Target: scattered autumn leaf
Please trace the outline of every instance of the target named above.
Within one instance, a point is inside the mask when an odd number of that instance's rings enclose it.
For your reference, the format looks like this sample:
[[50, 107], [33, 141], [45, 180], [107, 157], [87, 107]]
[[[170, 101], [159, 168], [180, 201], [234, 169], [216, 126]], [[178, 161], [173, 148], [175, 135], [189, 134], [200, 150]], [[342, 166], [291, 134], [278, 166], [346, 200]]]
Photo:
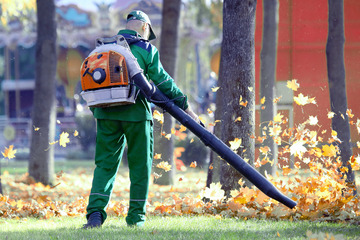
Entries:
[[171, 170], [171, 165], [168, 165], [170, 164], [166, 161], [163, 161], [159, 163], [155, 166], [158, 168], [165, 170], [165, 172], [167, 172]]
[[292, 91], [297, 91], [300, 86], [299, 84], [298, 84], [296, 79], [292, 79], [294, 80], [289, 81], [291, 80], [287, 81], [287, 86], [288, 88], [294, 90]]
[[215, 87], [211, 88], [212, 92], [217, 92], [218, 91], [220, 87]]
[[273, 121], [274, 119], [274, 122], [281, 122], [283, 117], [284, 116], [280, 113], [276, 113], [278, 114], [274, 117]]
[[241, 122], [242, 118], [241, 117], [237, 117], [234, 122]]
[[192, 168], [196, 168], [197, 167], [197, 163], [198, 162], [195, 161], [191, 162], [190, 167]]
[[186, 131], [187, 128], [185, 126], [181, 125], [179, 131], [182, 132]]
[[347, 109], [346, 114], [347, 114], [349, 118], [353, 118], [354, 116], [354, 114], [353, 114], [351, 109]]
[[322, 147], [323, 155], [329, 157], [335, 157], [337, 155], [337, 151], [335, 146], [331, 144], [332, 145], [323, 145]]
[[242, 143], [242, 139], [236, 138], [232, 141], [229, 141], [230, 147], [231, 150], [234, 151], [235, 151], [239, 148], [240, 148]]
[[59, 144], [60, 146], [65, 147], [66, 147], [66, 144], [70, 142], [69, 135], [70, 134], [66, 132], [62, 132], [60, 135]]
[[330, 111], [330, 112], [327, 113], [327, 117], [330, 119], [332, 119], [334, 117], [335, 113]]
[[15, 146], [11, 145], [7, 148], [6, 146], [4, 152], [2, 152], [2, 155], [6, 158], [10, 159], [15, 158], [15, 153], [18, 151], [12, 148]]
[[317, 116], [309, 116], [309, 124], [312, 125], [317, 125], [318, 124], [318, 120]]
[[160, 124], [163, 124], [164, 120], [164, 118], [163, 114], [158, 111], [159, 110], [154, 110], [153, 113], [153, 118], [160, 122]]
[[156, 153], [153, 158], [157, 160], [161, 159], [162, 154], [160, 154]]
[[262, 99], [261, 97], [260, 103], [263, 105], [265, 102], [265, 98], [266, 100], [265, 95]]
[[294, 97], [294, 99], [295, 103], [301, 106], [303, 106], [311, 103], [316, 104], [315, 99], [316, 98], [309, 98], [308, 96], [304, 96], [301, 92], [297, 97]]

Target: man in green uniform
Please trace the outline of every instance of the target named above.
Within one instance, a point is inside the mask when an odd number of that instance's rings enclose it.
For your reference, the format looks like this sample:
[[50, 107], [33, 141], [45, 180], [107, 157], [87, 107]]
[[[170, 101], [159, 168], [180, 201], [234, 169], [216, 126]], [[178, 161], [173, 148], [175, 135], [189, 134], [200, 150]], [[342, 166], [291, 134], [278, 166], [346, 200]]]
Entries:
[[[129, 209], [126, 221], [129, 226], [141, 226], [145, 223], [146, 204], [149, 186], [153, 155], [153, 131], [152, 114], [150, 104], [140, 93], [136, 100], [135, 104], [118, 106], [103, 108], [91, 108], [92, 111], [97, 121], [97, 131], [95, 161], [96, 166], [94, 173], [92, 187], [87, 208], [87, 223], [83, 228], [101, 227], [107, 216], [106, 209], [110, 199], [114, 184], [115, 179], [121, 159], [126, 143], [128, 147], [127, 152], [130, 179], [131, 183], [130, 188], [130, 198]], [[127, 18], [127, 22], [126, 29], [120, 30], [118, 34], [124, 36], [130, 45], [131, 51], [136, 58], [146, 77], [154, 82], [154, 84], [178, 106], [184, 110], [192, 117], [199, 122], [197, 115], [192, 111], [187, 102], [187, 98], [176, 85], [171, 77], [164, 69], [160, 61], [159, 53], [156, 47], [148, 42], [156, 38], [151, 26], [150, 18], [143, 11], [132, 11]]]

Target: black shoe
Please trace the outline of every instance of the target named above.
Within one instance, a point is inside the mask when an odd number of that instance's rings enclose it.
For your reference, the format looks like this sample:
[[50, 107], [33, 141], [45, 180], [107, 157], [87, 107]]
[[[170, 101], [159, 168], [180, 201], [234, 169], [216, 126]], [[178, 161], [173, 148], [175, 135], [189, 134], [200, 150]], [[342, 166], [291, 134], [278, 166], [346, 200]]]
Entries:
[[94, 228], [101, 227], [102, 223], [102, 214], [99, 212], [94, 212], [92, 213], [91, 213], [88, 219], [88, 220], [87, 224], [84, 224], [82, 228], [83, 229]]

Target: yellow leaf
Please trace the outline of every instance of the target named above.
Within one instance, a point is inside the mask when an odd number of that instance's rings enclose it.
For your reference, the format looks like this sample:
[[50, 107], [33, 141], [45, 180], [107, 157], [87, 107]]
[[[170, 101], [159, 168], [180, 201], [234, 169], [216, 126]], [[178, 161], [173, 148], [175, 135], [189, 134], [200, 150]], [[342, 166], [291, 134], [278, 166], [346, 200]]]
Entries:
[[237, 117], [239, 118], [236, 118], [234, 122], [239, 122], [243, 119], [241, 117]]
[[281, 122], [283, 117], [284, 116], [280, 114], [282, 113], [278, 113], [274, 118], [274, 122]]
[[2, 153], [4, 157], [10, 159], [15, 158], [15, 153], [18, 151], [12, 148], [15, 146], [11, 145], [10, 144], [9, 148], [6, 148], [5, 146], [5, 151], [3, 152]]
[[171, 134], [175, 134], [176, 132], [175, 128], [171, 128]]
[[305, 97], [301, 92], [297, 97], [294, 97], [294, 101], [297, 102], [295, 103], [301, 106], [303, 106], [309, 103], [309, 99], [306, 95]]
[[242, 139], [236, 138], [232, 141], [229, 141], [230, 147], [230, 148], [232, 151], [236, 151], [240, 146], [241, 148]]
[[331, 133], [332, 137], [337, 137], [337, 132], [334, 130], [333, 129]]
[[352, 110], [351, 109], [347, 109], [346, 114], [347, 114], [349, 118], [353, 118], [354, 116], [354, 114], [352, 114]]
[[264, 104], [265, 102], [265, 98], [266, 100], [265, 95], [260, 101], [261, 104]]
[[337, 151], [335, 146], [331, 144], [332, 145], [323, 145], [322, 147], [323, 155], [329, 157], [335, 157], [337, 155]]
[[190, 141], [190, 143], [194, 142], [194, 141], [193, 137]]
[[60, 146], [65, 147], [66, 147], [66, 144], [70, 142], [69, 135], [70, 134], [66, 132], [62, 132], [60, 135], [59, 144]]
[[260, 147], [260, 152], [263, 154], [267, 154], [270, 150], [271, 149], [267, 146], [263, 147]]
[[240, 102], [240, 105], [244, 107], [246, 107], [248, 103], [248, 101], [244, 102]]
[[288, 88], [294, 90], [292, 91], [297, 91], [300, 86], [297, 82], [297, 80], [293, 79], [294, 80], [289, 81], [291, 80], [287, 81], [287, 86]]
[[164, 137], [169, 140], [170, 140], [171, 136], [171, 134], [166, 134]]
[[219, 91], [217, 90], [221, 87], [213, 87], [215, 88], [211, 88], [212, 92], [214, 92]]
[[153, 118], [160, 122], [162, 125], [164, 121], [164, 117], [163, 114], [156, 110], [154, 110], [153, 114]]
[[165, 161], [163, 161], [159, 163], [155, 166], [158, 168], [165, 170], [165, 172], [167, 172], [171, 170], [171, 165], [169, 165], [169, 163]]
[[154, 159], [158, 160], [161, 159], [162, 155], [157, 153], [157, 154], [154, 155]]
[[38, 127], [32, 126], [34, 127], [34, 131], [39, 131], [40, 128]]
[[330, 120], [331, 119], [334, 117], [335, 113], [330, 111], [331, 112], [328, 112], [327, 116]]
[[281, 130], [281, 126], [275, 126], [273, 127], [269, 127], [269, 135], [272, 136], [278, 136], [281, 132], [282, 128]]
[[75, 136], [73, 137], [77, 137], [79, 134], [77, 130], [75, 130], [73, 135]]
[[52, 141], [54, 142], [50, 142], [49, 145], [53, 145], [59, 142], [57, 141]]
[[185, 126], [181, 125], [179, 131], [182, 132], [186, 131], [187, 128]]

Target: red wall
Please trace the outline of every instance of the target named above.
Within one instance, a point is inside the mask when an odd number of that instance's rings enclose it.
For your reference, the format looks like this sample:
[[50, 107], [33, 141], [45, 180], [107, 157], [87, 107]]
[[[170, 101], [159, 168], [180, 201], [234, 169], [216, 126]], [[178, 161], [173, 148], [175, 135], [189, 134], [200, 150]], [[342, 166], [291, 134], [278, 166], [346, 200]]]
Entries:
[[[279, 24], [276, 77], [277, 81], [284, 81], [296, 79], [300, 86], [298, 91], [293, 93], [295, 97], [300, 93], [310, 97], [316, 97], [317, 105], [311, 104], [301, 107], [294, 103], [294, 124], [296, 125], [305, 121], [310, 115], [318, 117], [321, 127], [320, 131], [326, 129], [330, 132], [331, 126], [331, 120], [327, 119], [327, 114], [330, 110], [326, 60], [326, 55], [325, 51], [328, 31], [328, 0], [279, 0]], [[348, 107], [356, 116], [352, 119], [355, 123], [358, 117], [360, 118], [360, 8], [360, 0], [345, 0], [344, 5], [345, 27], [345, 55], [346, 78]], [[262, 37], [262, 1], [259, 0], [257, 5], [255, 42], [256, 50], [255, 62], [256, 68], [256, 89], [259, 90], [260, 74], [260, 56]], [[354, 124], [351, 131], [353, 141], [360, 141], [360, 137]], [[256, 95], [256, 102], [259, 103], [260, 95]], [[259, 120], [259, 115], [257, 112], [257, 124]], [[354, 153], [358, 153], [358, 149], [354, 149]], [[318, 130], [320, 127], [314, 127], [314, 130]], [[282, 95], [279, 92], [278, 97]]]

